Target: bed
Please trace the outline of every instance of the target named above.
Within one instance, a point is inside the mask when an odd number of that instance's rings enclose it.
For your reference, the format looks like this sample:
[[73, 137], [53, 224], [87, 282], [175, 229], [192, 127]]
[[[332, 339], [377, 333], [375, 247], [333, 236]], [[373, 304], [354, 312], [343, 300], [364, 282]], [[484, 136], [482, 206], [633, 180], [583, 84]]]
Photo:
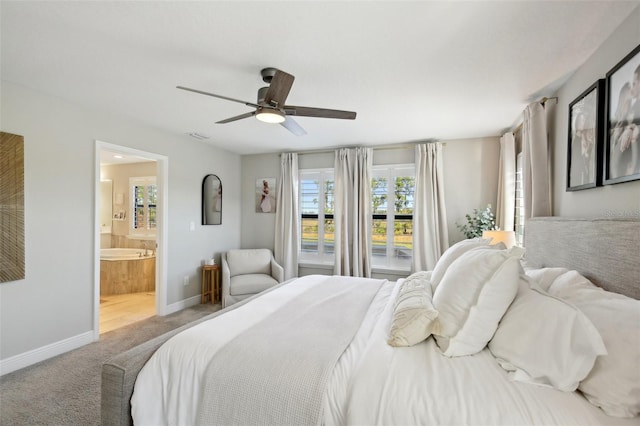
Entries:
[[[503, 298], [508, 306], [496, 321], [493, 307], [484, 313], [474, 307], [463, 318], [479, 318], [469, 328], [447, 331], [449, 313], [443, 303], [449, 284], [460, 281], [451, 266], [467, 257], [489, 266], [498, 250], [472, 250], [457, 257], [447, 254], [451, 265], [399, 282], [338, 277], [308, 276], [282, 285], [126, 352], [103, 364], [102, 425], [154, 424], [428, 424], [579, 424], [638, 425], [639, 417], [630, 417], [640, 402], [640, 390], [634, 380], [640, 369], [640, 359], [599, 334], [583, 312], [563, 299], [572, 297], [588, 311], [593, 304], [608, 298], [630, 312], [631, 333], [622, 328], [623, 345], [640, 348], [639, 331], [640, 265], [635, 262], [640, 244], [640, 220], [629, 220], [541, 218], [527, 222], [524, 279], [546, 287], [537, 294], [521, 282], [513, 296], [506, 295], [496, 272], [507, 274], [506, 260], [487, 273], [495, 283], [489, 302]], [[431, 336], [402, 347], [391, 346], [389, 335], [402, 317], [400, 295], [411, 295], [433, 293], [426, 306], [441, 306], [437, 339]], [[571, 326], [558, 326], [535, 315], [521, 318], [531, 304], [515, 303], [528, 297], [540, 299], [545, 292], [557, 291], [557, 295], [543, 299], [571, 312]], [[577, 328], [588, 337], [590, 359], [559, 359], [548, 362], [559, 370], [533, 374], [539, 360], [547, 361], [539, 348], [580, 346], [585, 339], [573, 340]], [[605, 376], [605, 385], [616, 387], [601, 400], [602, 375], [623, 365], [632, 371], [615, 381]], [[476, 322], [499, 323], [485, 342], [474, 342], [487, 332], [476, 328]], [[566, 346], [553, 340], [565, 341], [559, 333], [570, 333]], [[601, 359], [615, 359], [616, 365], [602, 364]], [[448, 296], [457, 297], [455, 283]], [[508, 259], [517, 258], [517, 251], [510, 251]], [[617, 413], [619, 401], [627, 404]], [[587, 380], [597, 370], [599, 378]], [[404, 337], [414, 339], [411, 329]], [[593, 288], [591, 281], [607, 291]], [[469, 340], [459, 338], [465, 332]]]

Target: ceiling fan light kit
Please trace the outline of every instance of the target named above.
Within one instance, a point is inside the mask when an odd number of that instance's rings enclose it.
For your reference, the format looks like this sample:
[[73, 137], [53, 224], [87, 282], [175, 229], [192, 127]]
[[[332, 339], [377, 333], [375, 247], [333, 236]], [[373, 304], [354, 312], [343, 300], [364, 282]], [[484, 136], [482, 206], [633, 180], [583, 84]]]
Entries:
[[255, 116], [259, 120], [266, 123], [275, 123], [279, 124], [285, 121], [285, 114], [279, 110], [275, 109], [271, 109], [259, 108]]
[[352, 120], [356, 118], [356, 112], [319, 108], [285, 105], [285, 101], [293, 84], [294, 76], [278, 69], [270, 67], [261, 70], [261, 75], [264, 82], [269, 83], [269, 86], [259, 89], [257, 103], [248, 102], [228, 97], [181, 86], [175, 86], [179, 89], [240, 103], [255, 108], [253, 111], [219, 121], [215, 124], [223, 124], [254, 116], [262, 122], [280, 124], [295, 135], [301, 136], [307, 133], [291, 116], [298, 116], [341, 119], [348, 119]]

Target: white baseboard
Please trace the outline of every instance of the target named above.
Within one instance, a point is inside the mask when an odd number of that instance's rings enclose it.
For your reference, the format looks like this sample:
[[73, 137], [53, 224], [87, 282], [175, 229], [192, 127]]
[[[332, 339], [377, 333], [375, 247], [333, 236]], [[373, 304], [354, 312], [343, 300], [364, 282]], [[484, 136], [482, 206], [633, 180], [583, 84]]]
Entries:
[[201, 303], [201, 295], [198, 295], [166, 306], [164, 315], [168, 315], [186, 308], [197, 305]]
[[[10, 357], [6, 359], [0, 360], [0, 376], [7, 374], [64, 353], [81, 347], [94, 341], [94, 331], [89, 331], [82, 334], [75, 336], [20, 354]], [[192, 306], [200, 304], [202, 296], [198, 295], [166, 306], [164, 316]]]
[[7, 374], [64, 353], [78, 348], [88, 344], [94, 341], [94, 334], [92, 330], [79, 335], [68, 338], [21, 354], [10, 357], [6, 359], [0, 360], [0, 376]]

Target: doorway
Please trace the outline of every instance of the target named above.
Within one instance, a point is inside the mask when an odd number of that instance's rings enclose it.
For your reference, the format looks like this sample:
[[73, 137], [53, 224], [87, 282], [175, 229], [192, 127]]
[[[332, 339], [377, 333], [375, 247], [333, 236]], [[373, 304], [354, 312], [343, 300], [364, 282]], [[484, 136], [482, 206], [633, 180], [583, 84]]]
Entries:
[[168, 160], [165, 156], [96, 140], [95, 270], [94, 277], [94, 340], [98, 340], [100, 334], [155, 315], [164, 315], [166, 310], [166, 248], [164, 244], [167, 226], [166, 213], [166, 197]]

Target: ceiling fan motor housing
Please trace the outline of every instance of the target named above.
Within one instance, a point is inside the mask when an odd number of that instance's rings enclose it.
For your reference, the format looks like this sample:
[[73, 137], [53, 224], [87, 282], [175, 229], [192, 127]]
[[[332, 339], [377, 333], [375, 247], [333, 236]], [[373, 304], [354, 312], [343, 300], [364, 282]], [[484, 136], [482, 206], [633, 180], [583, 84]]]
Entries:
[[261, 74], [262, 78], [265, 83], [270, 84], [271, 82], [273, 77], [278, 70], [272, 67], [268, 67], [261, 70]]
[[258, 104], [263, 104], [267, 93], [269, 88], [270, 87], [266, 86], [264, 87], [263, 87], [258, 90], [257, 101]]

